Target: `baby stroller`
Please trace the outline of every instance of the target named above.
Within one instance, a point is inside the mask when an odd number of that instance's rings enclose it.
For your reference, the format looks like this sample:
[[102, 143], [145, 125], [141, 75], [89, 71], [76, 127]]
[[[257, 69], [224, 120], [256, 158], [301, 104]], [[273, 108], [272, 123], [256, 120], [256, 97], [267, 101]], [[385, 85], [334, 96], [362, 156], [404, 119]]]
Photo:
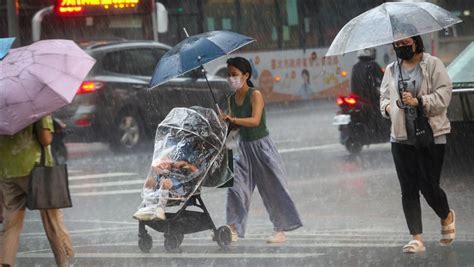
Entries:
[[[153, 245], [153, 241], [146, 228], [148, 227], [164, 234], [164, 246], [167, 251], [174, 251], [179, 248], [186, 234], [194, 233], [207, 230], [212, 230], [214, 234], [214, 239], [220, 247], [227, 248], [231, 241], [231, 229], [227, 226], [216, 227], [209, 214], [200, 195], [200, 187], [225, 187], [230, 185], [232, 181], [232, 171], [228, 168], [229, 158], [225, 144], [227, 132], [227, 125], [221, 121], [213, 110], [200, 107], [193, 107], [189, 108], [174, 108], [159, 125], [156, 132], [153, 159], [154, 161], [170, 155], [186, 154], [187, 160], [198, 168], [197, 174], [187, 176], [179, 175], [171, 176], [175, 193], [168, 198], [167, 207], [174, 205], [176, 212], [166, 212], [166, 220], [139, 220], [138, 246], [142, 252], [149, 252]], [[199, 211], [187, 209], [191, 207], [197, 207]]]

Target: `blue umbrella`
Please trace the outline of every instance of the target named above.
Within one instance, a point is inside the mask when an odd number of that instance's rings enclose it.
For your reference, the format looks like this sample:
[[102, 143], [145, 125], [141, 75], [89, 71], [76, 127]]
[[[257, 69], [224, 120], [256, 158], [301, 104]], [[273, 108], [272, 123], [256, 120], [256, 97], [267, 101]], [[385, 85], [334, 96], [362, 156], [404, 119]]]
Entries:
[[[164, 83], [187, 72], [198, 68], [202, 68], [202, 65], [234, 51], [256, 40], [240, 34], [228, 31], [212, 31], [189, 37], [184, 40], [163, 55], [155, 69], [152, 79], [150, 83], [150, 87], [155, 87]], [[215, 101], [214, 96], [211, 89], [211, 93]], [[208, 82], [209, 89], [210, 87]]]
[[13, 37], [11, 38], [0, 38], [0, 60], [4, 58], [6, 56], [12, 45], [15, 40], [15, 38]]
[[254, 41], [254, 39], [237, 33], [226, 31], [212, 31], [189, 37], [181, 42], [166, 53], [163, 56], [156, 67], [150, 85], [151, 87], [160, 85], [171, 79], [179, 76], [189, 71], [196, 69], [209, 62], [234, 51]]

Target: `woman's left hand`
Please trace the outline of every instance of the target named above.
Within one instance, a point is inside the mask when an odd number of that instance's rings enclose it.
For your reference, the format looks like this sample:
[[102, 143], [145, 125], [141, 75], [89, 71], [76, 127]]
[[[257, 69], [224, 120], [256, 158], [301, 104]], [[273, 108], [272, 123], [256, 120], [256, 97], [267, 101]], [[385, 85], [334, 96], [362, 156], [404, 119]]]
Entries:
[[414, 107], [418, 106], [418, 99], [414, 97], [413, 96], [411, 92], [403, 92], [402, 95], [402, 100], [404, 104]]

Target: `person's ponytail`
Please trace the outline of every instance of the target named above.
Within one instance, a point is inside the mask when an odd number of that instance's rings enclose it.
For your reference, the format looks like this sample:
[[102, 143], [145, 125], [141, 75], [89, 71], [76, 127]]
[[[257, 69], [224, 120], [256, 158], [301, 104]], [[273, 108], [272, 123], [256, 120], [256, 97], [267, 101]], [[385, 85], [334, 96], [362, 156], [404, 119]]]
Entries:
[[247, 85], [252, 88], [254, 88], [255, 87], [251, 80], [249, 79], [251, 78], [247, 79]]

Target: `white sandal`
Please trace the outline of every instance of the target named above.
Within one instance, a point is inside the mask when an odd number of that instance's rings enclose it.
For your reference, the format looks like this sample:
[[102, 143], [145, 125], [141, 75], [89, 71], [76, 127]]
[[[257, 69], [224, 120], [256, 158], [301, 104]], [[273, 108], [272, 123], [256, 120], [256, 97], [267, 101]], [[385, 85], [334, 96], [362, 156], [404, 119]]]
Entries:
[[415, 253], [424, 252], [426, 249], [422, 242], [417, 240], [411, 240], [408, 244], [403, 247], [403, 252], [406, 253]]
[[286, 241], [286, 236], [284, 232], [282, 231], [278, 231], [280, 232], [275, 232], [273, 236], [269, 238], [266, 242], [269, 243], [285, 243]]
[[453, 219], [452, 223], [448, 225], [444, 226], [442, 226], [441, 233], [442, 237], [440, 241], [440, 245], [443, 246], [448, 246], [452, 245], [455, 239], [456, 232], [455, 221], [455, 214], [454, 210], [450, 209], [451, 214], [452, 212]]

